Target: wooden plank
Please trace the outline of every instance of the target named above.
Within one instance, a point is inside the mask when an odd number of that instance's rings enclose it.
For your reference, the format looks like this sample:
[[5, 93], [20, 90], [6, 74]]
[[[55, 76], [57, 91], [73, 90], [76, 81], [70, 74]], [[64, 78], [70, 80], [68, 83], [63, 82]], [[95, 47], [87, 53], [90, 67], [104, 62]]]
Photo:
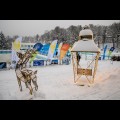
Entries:
[[78, 68], [77, 70], [77, 74], [83, 75], [92, 76], [92, 69], [88, 69]]

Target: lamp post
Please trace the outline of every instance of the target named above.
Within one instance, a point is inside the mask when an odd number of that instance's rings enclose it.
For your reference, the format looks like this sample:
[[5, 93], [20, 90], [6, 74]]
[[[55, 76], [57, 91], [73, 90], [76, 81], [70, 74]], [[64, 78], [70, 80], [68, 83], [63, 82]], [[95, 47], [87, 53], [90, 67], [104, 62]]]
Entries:
[[[96, 45], [93, 39], [93, 33], [89, 28], [85, 27], [84, 26], [83, 30], [80, 31], [79, 37], [80, 39], [76, 42], [74, 44], [71, 50], [72, 56], [73, 69], [74, 77], [74, 81], [76, 84], [79, 80], [81, 83], [81, 76], [85, 76], [88, 81], [90, 85], [94, 83], [94, 81], [97, 69], [99, 56], [100, 56], [100, 50]], [[94, 54], [94, 58], [91, 59], [91, 61], [84, 60], [87, 62], [86, 65], [80, 61], [78, 65], [78, 61], [77, 56], [79, 51], [80, 52], [84, 54], [89, 53], [90, 53]], [[82, 84], [80, 83], [80, 85], [84, 85]]]

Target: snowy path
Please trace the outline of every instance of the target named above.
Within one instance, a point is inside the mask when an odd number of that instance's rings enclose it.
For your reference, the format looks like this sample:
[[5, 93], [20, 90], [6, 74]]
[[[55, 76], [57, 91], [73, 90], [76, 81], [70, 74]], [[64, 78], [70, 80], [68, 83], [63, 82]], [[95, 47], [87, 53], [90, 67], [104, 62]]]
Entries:
[[73, 75], [73, 71], [72, 64], [70, 65], [60, 65], [46, 66], [42, 67], [32, 68], [34, 70], [38, 70], [37, 77], [38, 75], [38, 82], [39, 90], [36, 92], [35, 90], [33, 96], [29, 95], [29, 90], [25, 88], [25, 86], [23, 82], [22, 84], [23, 88], [23, 92], [20, 92], [16, 78], [15, 72], [14, 70], [0, 71], [0, 100], [30, 100], [28, 99], [37, 100], [99, 100], [116, 99], [114, 100], [120, 99], [120, 79], [119, 81], [120, 75], [120, 62], [115, 62], [112, 64], [108, 61], [99, 61], [99, 65], [98, 70], [96, 76], [94, 85], [90, 87], [88, 87], [88, 83], [86, 79], [85, 82], [84, 80], [85, 86], [79, 86], [75, 84], [74, 85]]

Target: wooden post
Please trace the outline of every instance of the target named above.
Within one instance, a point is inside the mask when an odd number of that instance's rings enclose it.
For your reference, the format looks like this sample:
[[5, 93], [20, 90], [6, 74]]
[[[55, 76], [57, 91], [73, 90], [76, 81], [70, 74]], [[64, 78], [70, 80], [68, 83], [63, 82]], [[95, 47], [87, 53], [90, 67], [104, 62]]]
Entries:
[[74, 78], [74, 84], [75, 82], [75, 70], [74, 59], [73, 52], [72, 55], [72, 60], [73, 66]]
[[93, 75], [93, 79], [92, 83], [94, 83], [94, 79], [96, 74], [98, 64], [98, 60], [100, 55], [100, 53], [97, 53], [97, 55], [95, 61], [94, 71]]
[[[100, 55], [99, 51], [96, 56], [87, 67], [86, 69], [84, 69], [80, 68], [82, 67], [78, 68], [77, 54], [79, 53], [76, 52], [72, 52], [72, 60], [73, 66], [74, 78], [74, 82], [75, 84], [77, 80], [83, 75], [85, 75], [90, 84], [94, 83], [94, 79], [96, 74], [98, 64], [98, 60]], [[91, 73], [92, 69], [88, 69], [88, 67], [95, 61], [93, 75], [92, 72]], [[92, 80], [89, 80], [88, 77], [89, 76], [93, 77], [92, 78]]]

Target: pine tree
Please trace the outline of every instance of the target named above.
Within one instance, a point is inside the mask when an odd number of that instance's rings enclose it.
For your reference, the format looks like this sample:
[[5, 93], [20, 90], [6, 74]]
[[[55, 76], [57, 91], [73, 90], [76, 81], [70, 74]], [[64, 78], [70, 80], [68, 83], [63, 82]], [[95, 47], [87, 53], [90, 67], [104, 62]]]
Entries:
[[0, 49], [6, 49], [7, 48], [6, 43], [7, 45], [6, 40], [4, 35], [1, 31], [0, 36]]

